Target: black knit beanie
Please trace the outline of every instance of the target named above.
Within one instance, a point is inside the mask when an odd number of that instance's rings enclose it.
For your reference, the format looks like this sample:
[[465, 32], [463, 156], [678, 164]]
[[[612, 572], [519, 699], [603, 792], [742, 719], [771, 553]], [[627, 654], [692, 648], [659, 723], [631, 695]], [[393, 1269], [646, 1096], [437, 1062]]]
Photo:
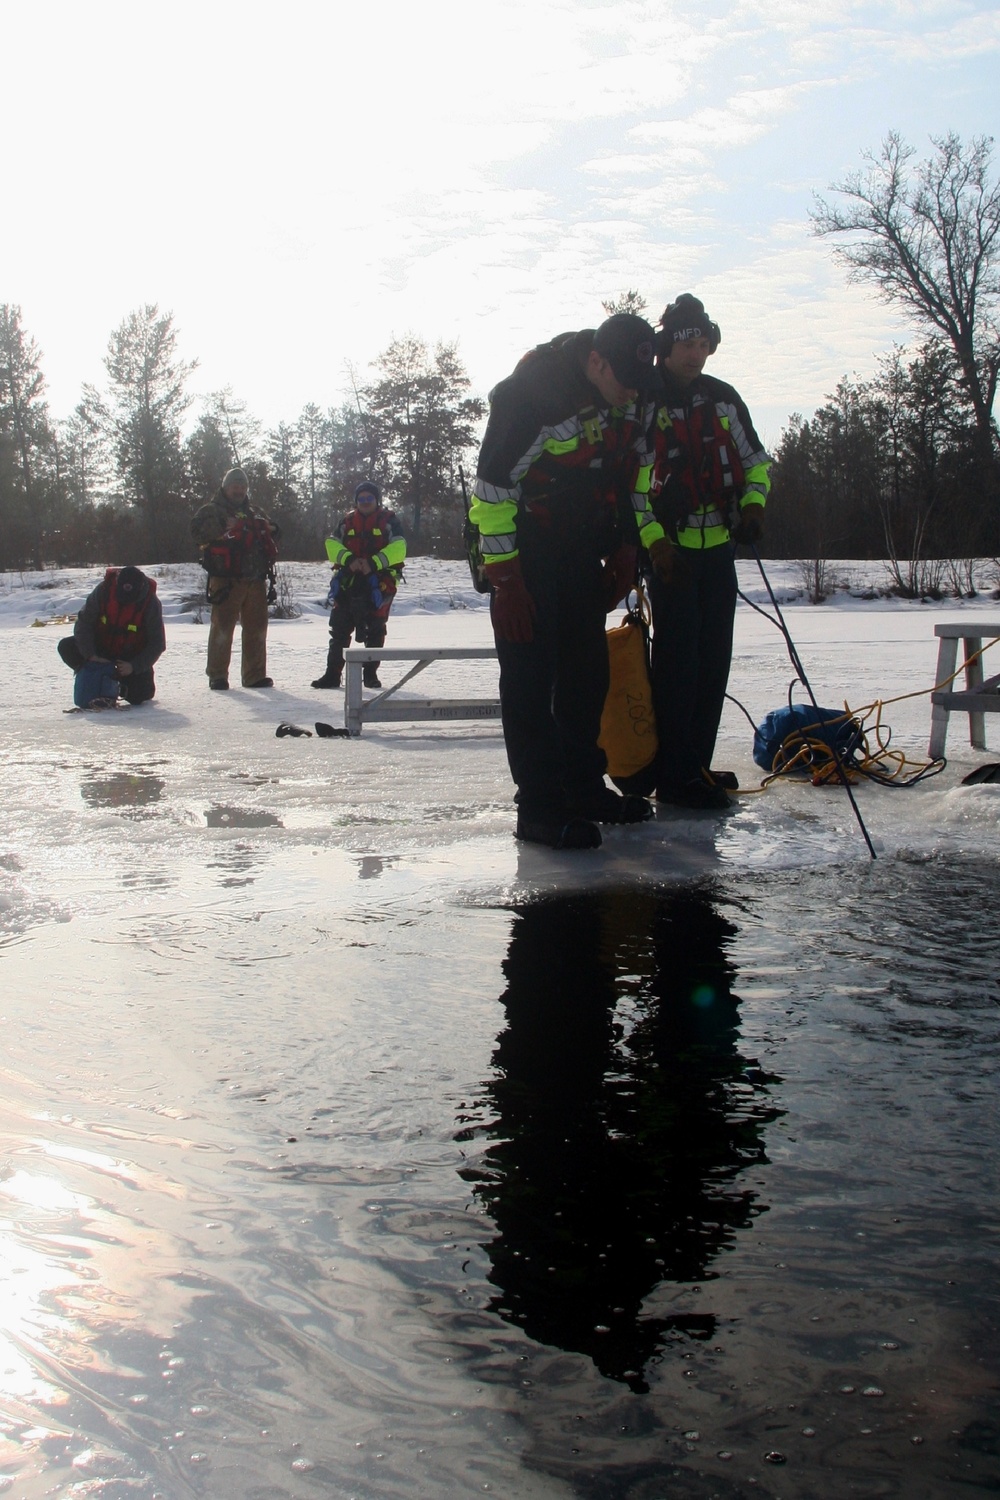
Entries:
[[720, 327], [709, 318], [700, 299], [691, 294], [685, 293], [665, 309], [660, 321], [661, 332], [658, 341], [658, 353], [663, 357], [667, 357], [674, 343], [705, 337], [709, 340], [710, 354], [714, 354], [721, 341]]

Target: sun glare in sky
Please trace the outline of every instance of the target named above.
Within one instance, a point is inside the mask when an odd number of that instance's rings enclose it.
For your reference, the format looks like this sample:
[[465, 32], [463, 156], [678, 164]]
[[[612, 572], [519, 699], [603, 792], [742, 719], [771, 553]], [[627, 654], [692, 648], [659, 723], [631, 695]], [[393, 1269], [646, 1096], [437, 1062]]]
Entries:
[[654, 316], [683, 290], [698, 292], [724, 332], [714, 371], [740, 386], [772, 446], [791, 411], [811, 412], [844, 374], [871, 374], [877, 355], [913, 334], [897, 315], [846, 279], [807, 223], [813, 192], [825, 192], [896, 128], [924, 154], [933, 135], [993, 133], [1000, 18], [995, 5], [954, 0], [680, 5], [676, 0], [497, 0], [489, 6], [437, 0], [418, 8], [202, 5], [144, 8], [100, 1], [87, 7], [43, 3], [6, 17], [8, 110], [22, 125], [23, 149], [5, 161], [7, 216], [0, 299], [21, 305], [24, 328], [40, 343], [53, 415], [68, 415], [85, 380], [99, 382], [109, 333], [131, 309], [150, 301], [173, 313], [182, 358], [198, 358], [197, 392], [231, 386], [266, 425], [293, 419], [308, 400], [326, 408], [344, 399], [347, 362], [363, 369], [396, 333], [456, 341], [477, 391], [484, 393], [528, 347], [562, 330], [599, 322], [602, 301], [636, 287]]

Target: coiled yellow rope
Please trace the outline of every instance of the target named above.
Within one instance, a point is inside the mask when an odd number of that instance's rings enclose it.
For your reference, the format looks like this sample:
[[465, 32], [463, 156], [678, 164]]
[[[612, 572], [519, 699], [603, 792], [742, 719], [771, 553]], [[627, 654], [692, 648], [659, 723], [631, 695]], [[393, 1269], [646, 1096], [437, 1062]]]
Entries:
[[852, 710], [845, 700], [845, 712], [841, 716], [803, 727], [786, 737], [774, 758], [771, 774], [764, 778], [759, 788], [747, 790], [749, 795], [764, 790], [776, 779], [794, 773], [807, 775], [814, 786], [842, 780], [836, 757], [826, 739], [810, 735], [810, 729], [828, 731], [840, 724], [852, 723], [857, 727], [858, 743], [848, 756], [839, 756], [843, 772], [854, 782], [866, 778], [883, 785], [910, 786], [943, 770], [946, 763], [944, 759], [912, 761], [903, 751], [891, 748], [892, 729], [883, 722], [882, 713], [886, 706], [944, 690], [978, 658], [1000, 641], [996, 636], [967, 657], [953, 674], [928, 688], [898, 695], [887, 700], [877, 699], [862, 709]]

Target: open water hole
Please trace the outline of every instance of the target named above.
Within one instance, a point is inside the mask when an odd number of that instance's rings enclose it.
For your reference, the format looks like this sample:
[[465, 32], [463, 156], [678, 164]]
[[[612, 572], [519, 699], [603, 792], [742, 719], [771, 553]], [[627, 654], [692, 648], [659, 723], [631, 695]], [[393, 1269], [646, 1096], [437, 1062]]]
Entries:
[[[267, 854], [238, 830], [200, 869], [175, 862], [167, 884], [120, 868], [89, 872], [88, 900], [54, 923], [51, 909], [1, 951], [5, 977], [0, 1226], [0, 1492], [15, 1496], [206, 1497], [378, 1496], [791, 1497], [988, 1495], [1000, 1491], [996, 1054], [1000, 1031], [1000, 871], [990, 863], [898, 860], [537, 898], [444, 900], [419, 860], [322, 850]], [[159, 788], [114, 782], [94, 795], [153, 809]]]

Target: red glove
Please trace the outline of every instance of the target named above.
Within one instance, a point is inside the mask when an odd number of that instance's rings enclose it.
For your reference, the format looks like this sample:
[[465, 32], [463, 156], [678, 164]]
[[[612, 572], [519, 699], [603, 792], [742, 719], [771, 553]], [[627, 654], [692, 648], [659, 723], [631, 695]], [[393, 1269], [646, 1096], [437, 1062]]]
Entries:
[[603, 570], [604, 600], [606, 610], [610, 611], [626, 597], [636, 581], [637, 549], [635, 545], [622, 544], [605, 562]]
[[516, 643], [529, 643], [533, 638], [533, 622], [536, 612], [534, 602], [523, 580], [519, 559], [515, 558], [485, 563], [485, 572], [491, 586], [491, 618], [497, 638]]
[[648, 550], [651, 564], [654, 572], [661, 583], [670, 584], [673, 575], [675, 560], [675, 549], [672, 543], [664, 537], [653, 541]]

